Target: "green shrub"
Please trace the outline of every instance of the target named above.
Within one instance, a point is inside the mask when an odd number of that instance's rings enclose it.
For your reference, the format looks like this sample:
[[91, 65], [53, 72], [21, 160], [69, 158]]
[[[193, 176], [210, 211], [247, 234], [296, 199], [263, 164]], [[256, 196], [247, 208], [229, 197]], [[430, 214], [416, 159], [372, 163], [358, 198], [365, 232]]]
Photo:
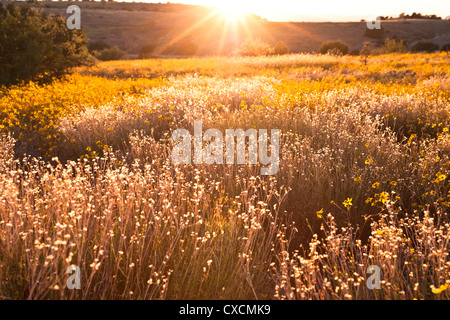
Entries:
[[98, 59], [102, 61], [121, 60], [126, 54], [127, 53], [116, 46], [110, 48], [106, 48], [100, 51], [96, 51], [94, 52], [94, 56]]
[[282, 55], [290, 53], [290, 49], [289, 48], [285, 42], [280, 40], [275, 46], [274, 49], [274, 54], [278, 55]]
[[336, 48], [331, 48], [333, 49], [329, 49], [327, 52], [328, 55], [337, 56], [341, 56], [343, 55], [342, 51]]
[[411, 49], [412, 52], [427, 52], [429, 53], [434, 52], [439, 50], [439, 46], [436, 44], [432, 42], [421, 42], [423, 41], [416, 43]]
[[408, 48], [405, 42], [402, 40], [397, 41], [396, 39], [386, 39], [383, 46], [377, 49], [374, 53], [377, 54], [401, 53], [406, 53], [408, 52]]
[[322, 43], [319, 49], [319, 54], [324, 54], [336, 52], [337, 49], [339, 51], [344, 55], [348, 54], [349, 50], [349, 46], [344, 42], [340, 40], [336, 40], [332, 41], [326, 41]]
[[81, 30], [68, 30], [64, 17], [57, 17], [45, 14], [26, 6], [17, 6], [10, 4], [5, 7], [0, 3], [0, 84], [6, 85], [33, 80], [46, 81], [55, 77], [59, 77], [68, 72], [72, 67], [91, 64], [94, 62], [87, 49], [87, 38]]
[[243, 56], [264, 56], [273, 55], [275, 51], [274, 48], [267, 43], [262, 41], [263, 40], [257, 39], [247, 38], [242, 44], [237, 53], [238, 55]]

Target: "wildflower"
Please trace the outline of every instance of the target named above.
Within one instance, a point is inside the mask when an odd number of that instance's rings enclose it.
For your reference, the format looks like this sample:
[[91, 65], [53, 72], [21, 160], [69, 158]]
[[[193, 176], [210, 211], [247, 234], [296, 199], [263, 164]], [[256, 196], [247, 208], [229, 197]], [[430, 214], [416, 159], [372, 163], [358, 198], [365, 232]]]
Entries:
[[412, 142], [415, 137], [416, 139], [417, 135], [416, 134], [412, 134], [408, 140], [407, 144], [410, 145], [411, 145]]
[[447, 177], [446, 175], [439, 172], [439, 173], [436, 174], [437, 179], [436, 177], [436, 179], [431, 182], [433, 183], [438, 183], [445, 180]]
[[389, 194], [386, 192], [382, 192], [379, 196], [379, 201], [383, 203], [383, 204], [387, 202], [389, 199]]
[[352, 205], [352, 198], [347, 198], [343, 203], [346, 208], [349, 209]]
[[449, 283], [444, 284], [446, 285], [442, 285], [438, 288], [437, 289], [432, 287], [432, 292], [435, 294], [439, 294], [444, 291], [447, 290], [447, 289], [449, 285]]
[[357, 182], [360, 182], [361, 181], [361, 177], [357, 177], [353, 179], [355, 180], [353, 181]]
[[320, 219], [322, 218], [323, 211], [323, 207], [322, 209], [316, 212], [317, 218]]
[[370, 164], [372, 160], [371, 160], [370, 156], [366, 159], [365, 164], [368, 165]]

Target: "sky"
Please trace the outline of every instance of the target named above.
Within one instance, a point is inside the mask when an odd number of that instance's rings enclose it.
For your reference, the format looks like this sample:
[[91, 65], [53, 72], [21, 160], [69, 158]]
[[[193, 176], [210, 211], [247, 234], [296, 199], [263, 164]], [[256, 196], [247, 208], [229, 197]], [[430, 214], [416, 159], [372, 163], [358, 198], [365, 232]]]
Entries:
[[371, 19], [378, 16], [397, 16], [403, 12], [410, 14], [414, 12], [425, 14], [435, 14], [444, 18], [450, 15], [450, 0], [305, 0], [273, 0], [269, 1], [265, 0], [173, 0], [170, 2], [179, 3], [209, 5], [217, 5], [225, 7], [228, 10], [242, 10], [251, 12], [259, 15], [272, 21], [359, 21], [362, 19]]

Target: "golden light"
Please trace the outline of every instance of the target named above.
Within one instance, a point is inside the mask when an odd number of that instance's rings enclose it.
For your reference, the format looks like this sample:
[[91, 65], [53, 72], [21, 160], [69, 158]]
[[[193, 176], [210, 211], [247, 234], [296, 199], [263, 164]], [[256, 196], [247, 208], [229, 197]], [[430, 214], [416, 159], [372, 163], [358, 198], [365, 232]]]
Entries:
[[216, 6], [219, 13], [221, 15], [227, 20], [230, 22], [237, 22], [244, 19], [247, 12], [246, 8], [243, 5], [243, 1], [220, 1]]

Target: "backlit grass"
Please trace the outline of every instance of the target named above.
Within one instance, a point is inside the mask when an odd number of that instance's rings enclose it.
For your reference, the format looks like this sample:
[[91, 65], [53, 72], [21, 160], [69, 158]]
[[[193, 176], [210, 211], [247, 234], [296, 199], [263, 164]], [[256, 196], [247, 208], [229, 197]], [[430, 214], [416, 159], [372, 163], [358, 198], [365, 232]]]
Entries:
[[[449, 55], [443, 54], [380, 55], [370, 58], [366, 67], [359, 57], [296, 55], [254, 58], [219, 58], [106, 62], [91, 69], [79, 69], [72, 75], [44, 86], [31, 83], [0, 89], [0, 297], [18, 299], [428, 299], [448, 299], [450, 278], [449, 239], [450, 182]], [[279, 173], [270, 177], [259, 176], [259, 165], [173, 165], [170, 156], [172, 148], [171, 133], [178, 128], [192, 129], [194, 119], [203, 121], [203, 129], [281, 129]], [[82, 290], [67, 290], [67, 269], [71, 265], [80, 266]], [[371, 290], [366, 286], [368, 266], [375, 265], [381, 269], [381, 289]]]

